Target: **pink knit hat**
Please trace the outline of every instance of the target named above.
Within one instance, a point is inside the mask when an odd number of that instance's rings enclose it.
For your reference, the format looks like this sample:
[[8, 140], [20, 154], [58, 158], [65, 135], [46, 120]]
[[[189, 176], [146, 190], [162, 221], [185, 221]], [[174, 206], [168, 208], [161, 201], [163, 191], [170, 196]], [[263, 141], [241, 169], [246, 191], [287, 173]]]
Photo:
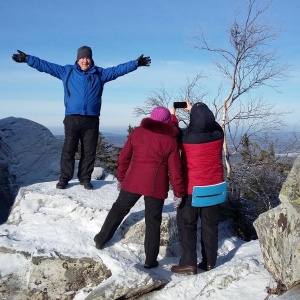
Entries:
[[169, 123], [171, 120], [171, 116], [170, 111], [166, 108], [161, 106], [157, 106], [159, 107], [154, 108], [151, 113], [151, 119], [165, 123]]

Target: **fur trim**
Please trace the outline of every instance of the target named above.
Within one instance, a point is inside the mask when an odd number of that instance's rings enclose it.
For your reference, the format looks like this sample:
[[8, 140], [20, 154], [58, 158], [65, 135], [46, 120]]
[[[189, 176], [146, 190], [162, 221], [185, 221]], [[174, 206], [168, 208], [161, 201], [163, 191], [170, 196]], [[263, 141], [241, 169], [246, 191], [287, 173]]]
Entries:
[[165, 123], [151, 119], [152, 118], [144, 118], [141, 122], [140, 128], [141, 127], [155, 133], [160, 134], [167, 135], [173, 137], [177, 137], [178, 133], [178, 128], [175, 124], [171, 122], [169, 123]]

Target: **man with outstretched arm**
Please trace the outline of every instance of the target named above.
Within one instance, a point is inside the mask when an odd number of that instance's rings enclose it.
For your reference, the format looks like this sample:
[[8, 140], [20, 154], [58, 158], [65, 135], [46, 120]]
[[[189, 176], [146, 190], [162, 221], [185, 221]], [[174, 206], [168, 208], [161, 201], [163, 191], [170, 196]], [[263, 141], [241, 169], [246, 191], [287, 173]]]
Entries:
[[18, 50], [18, 54], [13, 54], [12, 58], [15, 62], [22, 63], [27, 63], [27, 65], [38, 70], [38, 71], [47, 73], [63, 81], [65, 113], [64, 124], [65, 138], [61, 156], [60, 173], [59, 181], [55, 187], [59, 189], [65, 189], [69, 181], [73, 178], [75, 161], [75, 155], [78, 149], [79, 140], [81, 145], [81, 157], [79, 163], [77, 177], [84, 188], [90, 190], [94, 188], [91, 182], [91, 176], [94, 168], [94, 164], [96, 156], [96, 149], [99, 133], [99, 118], [101, 109], [103, 88], [105, 83], [136, 70], [139, 66], [150, 66], [151, 62], [150, 57], [139, 56], [137, 59], [118, 65], [114, 67], [104, 68], [96, 66], [93, 60], [91, 47], [83, 46], [77, 50], [77, 59], [74, 65], [67, 65], [63, 66], [46, 61]]

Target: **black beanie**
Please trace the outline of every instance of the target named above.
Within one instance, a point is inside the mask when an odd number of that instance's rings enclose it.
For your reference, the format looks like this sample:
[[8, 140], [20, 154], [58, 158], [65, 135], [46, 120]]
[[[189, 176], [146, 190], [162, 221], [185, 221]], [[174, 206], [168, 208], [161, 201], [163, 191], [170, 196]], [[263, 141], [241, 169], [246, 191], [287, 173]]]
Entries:
[[88, 58], [92, 60], [92, 49], [90, 47], [86, 46], [83, 46], [78, 49], [77, 58], [78, 61], [80, 58], [84, 58], [84, 57]]

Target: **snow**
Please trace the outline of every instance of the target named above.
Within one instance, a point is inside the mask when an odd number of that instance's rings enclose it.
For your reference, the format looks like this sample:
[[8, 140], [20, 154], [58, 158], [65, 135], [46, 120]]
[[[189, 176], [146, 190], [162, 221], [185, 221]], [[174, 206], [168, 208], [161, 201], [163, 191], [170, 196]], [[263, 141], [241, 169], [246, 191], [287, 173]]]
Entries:
[[[25, 119], [12, 117], [0, 120], [1, 156], [2, 160], [10, 165], [12, 179], [16, 179], [16, 184], [21, 187], [15, 201], [14, 207], [7, 223], [0, 225], [0, 246], [14, 251], [2, 251], [0, 257], [0, 279], [13, 278], [20, 281], [20, 287], [27, 283], [31, 264], [30, 259], [24, 258], [24, 253], [34, 256], [62, 257], [64, 256], [78, 258], [85, 257], [104, 262], [113, 274], [98, 286], [79, 290], [74, 300], [92, 300], [97, 290], [105, 288], [105, 293], [111, 296], [113, 292], [112, 286], [117, 285], [131, 287], [142, 286], [154, 280], [165, 280], [169, 282], [162, 290], [144, 296], [143, 299], [219, 299], [232, 299], [257, 300], [282, 298], [274, 295], [268, 296], [266, 287], [276, 288], [276, 283], [265, 267], [258, 240], [246, 242], [235, 237], [226, 221], [219, 224], [219, 239], [218, 258], [216, 268], [208, 272], [199, 271], [197, 275], [188, 276], [173, 274], [170, 270], [171, 266], [178, 263], [179, 257], [166, 256], [162, 246], [158, 259], [160, 264], [156, 269], [147, 270], [143, 268], [145, 258], [142, 239], [137, 243], [128, 242], [121, 237], [138, 222], [143, 222], [144, 212], [143, 197], [137, 202], [105, 248], [101, 250], [96, 249], [93, 239], [100, 229], [108, 212], [118, 195], [116, 180], [111, 174], [103, 180], [98, 180], [102, 174], [102, 169], [96, 168], [93, 175], [94, 190], [85, 190], [74, 177], [66, 190], [59, 190], [55, 188], [59, 174], [59, 162], [62, 143], [51, 134], [49, 130], [39, 124]], [[173, 195], [171, 191], [165, 202], [164, 213], [175, 217], [176, 211], [173, 204]]]
[[[118, 196], [117, 185], [114, 177], [110, 175], [104, 180], [92, 180], [95, 190], [86, 190], [75, 179], [70, 182], [68, 188], [64, 190], [58, 190], [55, 186], [57, 181], [38, 183], [22, 187], [15, 201], [15, 205], [7, 223], [0, 226], [0, 246], [39, 255], [51, 256], [88, 257], [103, 261], [112, 272], [112, 276], [95, 288], [107, 287], [107, 294], [111, 282], [119, 282], [131, 288], [132, 282], [144, 284], [148, 277], [154, 279], [162, 279], [170, 281], [162, 290], [153, 293], [142, 299], [189, 299], [224, 299], [263, 300], [268, 296], [266, 287], [273, 287], [277, 285], [265, 267], [258, 240], [246, 242], [235, 237], [226, 221], [219, 224], [219, 241], [218, 258], [216, 268], [208, 272], [199, 271], [198, 275], [181, 275], [173, 274], [170, 270], [171, 266], [178, 263], [179, 257], [170, 257], [160, 254], [158, 258], [160, 264], [156, 269], [147, 270], [143, 268], [144, 260], [143, 241], [139, 244], [125, 243], [121, 237], [124, 230], [143, 218], [144, 204], [142, 198], [137, 202], [111, 240], [103, 250], [96, 249], [93, 238], [99, 231], [110, 208]], [[14, 272], [21, 277], [26, 276], [29, 266], [20, 255], [7, 253], [0, 256], [0, 279]], [[169, 197], [165, 200], [164, 213], [176, 213], [173, 203], [173, 194], [169, 191]], [[73, 299], [78, 300], [91, 299], [92, 292], [82, 288]], [[279, 297], [272, 294], [268, 299], [274, 299]], [[19, 225], [13, 225], [20, 221]]]

